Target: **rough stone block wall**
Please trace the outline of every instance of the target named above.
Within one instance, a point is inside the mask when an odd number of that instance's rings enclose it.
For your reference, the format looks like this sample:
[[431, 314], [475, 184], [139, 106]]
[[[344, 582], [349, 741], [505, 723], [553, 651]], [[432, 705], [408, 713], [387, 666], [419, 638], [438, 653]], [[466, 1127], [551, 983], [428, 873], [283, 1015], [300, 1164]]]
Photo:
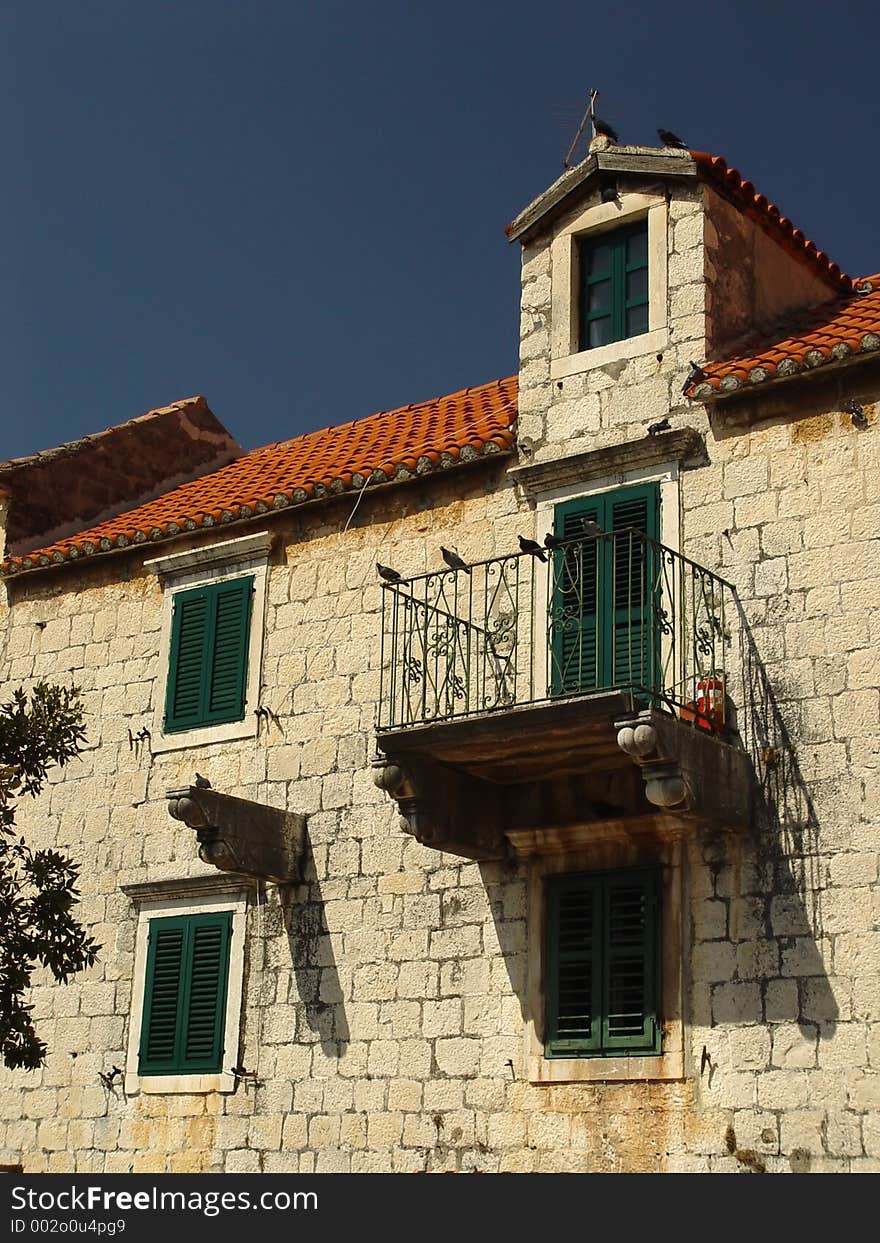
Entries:
[[[256, 740], [155, 755], [128, 745], [164, 691], [159, 656], [162, 590], [134, 553], [21, 580], [0, 620], [0, 664], [11, 687], [43, 677], [81, 684], [88, 712], [89, 749], [34, 803], [21, 806], [21, 823], [33, 842], [56, 844], [84, 861], [81, 914], [104, 948], [97, 966], [65, 987], [39, 980], [33, 1005], [51, 1054], [41, 1073], [0, 1072], [0, 1162], [23, 1162], [27, 1170], [447, 1170], [877, 1170], [880, 1166], [880, 800], [880, 540], [880, 412], [859, 371], [830, 389], [816, 378], [708, 411], [681, 398], [682, 373], [705, 346], [700, 206], [697, 194], [669, 203], [669, 346], [663, 352], [555, 382], [548, 371], [549, 255], [546, 239], [524, 253], [521, 429], [538, 461], [642, 437], [647, 423], [670, 413], [674, 426], [695, 425], [706, 438], [706, 463], [680, 476], [681, 550], [737, 587], [748, 631], [731, 630], [731, 669], [752, 679], [731, 687], [743, 736], [754, 757], [761, 796], [747, 831], [719, 839], [697, 832], [687, 851], [684, 957], [686, 1066], [684, 1081], [538, 1085], [527, 1082], [524, 1051], [527, 867], [471, 863], [426, 849], [400, 831], [397, 807], [374, 786], [370, 772], [379, 671], [377, 559], [409, 575], [439, 566], [439, 544], [454, 545], [467, 560], [512, 551], [535, 517], [498, 465], [365, 498], [347, 533], [348, 501], [275, 518], [283, 552], [270, 567], [262, 700], [276, 717]], [[131, 1001], [136, 915], [120, 884], [201, 874], [192, 833], [168, 817], [164, 791], [188, 783], [197, 767], [219, 789], [308, 815], [309, 857], [304, 883], [284, 892], [271, 885], [248, 917], [241, 1055], [258, 1080], [231, 1094], [125, 1095], [104, 1089], [97, 1072], [125, 1062]], [[870, 427], [859, 432], [840, 408], [847, 383], [863, 400]], [[750, 667], [734, 655], [747, 633], [755, 650]]]

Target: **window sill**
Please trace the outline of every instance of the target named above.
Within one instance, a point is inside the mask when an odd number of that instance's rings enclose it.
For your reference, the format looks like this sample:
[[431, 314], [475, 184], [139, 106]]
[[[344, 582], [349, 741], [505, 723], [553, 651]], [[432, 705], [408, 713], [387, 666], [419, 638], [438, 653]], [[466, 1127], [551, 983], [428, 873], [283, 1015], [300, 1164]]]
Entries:
[[550, 370], [551, 378], [556, 379], [583, 373], [614, 362], [633, 359], [665, 349], [667, 345], [668, 333], [667, 327], [662, 327], [640, 335], [609, 343], [608, 345], [578, 352], [566, 356], [551, 359]]
[[245, 739], [252, 739], [257, 736], [259, 722], [256, 716], [239, 721], [193, 729], [171, 734], [159, 734], [152, 743], [152, 753], [156, 754], [193, 748]]
[[680, 1081], [685, 1079], [683, 1051], [679, 1049], [657, 1056], [583, 1058], [546, 1058], [539, 1053], [530, 1055], [528, 1061], [528, 1076], [530, 1083], [538, 1085], [544, 1084], [577, 1083], [612, 1081]]
[[233, 1074], [226, 1072], [210, 1074], [170, 1075], [143, 1076], [136, 1074], [126, 1073], [124, 1089], [126, 1096], [141, 1094], [193, 1094], [215, 1092], [228, 1094], [235, 1091], [236, 1080]]

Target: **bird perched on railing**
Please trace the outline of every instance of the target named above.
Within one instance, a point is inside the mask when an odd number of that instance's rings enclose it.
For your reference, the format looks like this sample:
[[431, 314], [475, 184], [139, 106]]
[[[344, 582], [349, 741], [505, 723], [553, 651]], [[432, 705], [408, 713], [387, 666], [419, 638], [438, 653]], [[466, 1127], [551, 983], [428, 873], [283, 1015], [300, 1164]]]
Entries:
[[660, 140], [664, 147], [674, 148], [688, 150], [687, 144], [671, 131], [662, 128], [658, 128], [657, 133]]
[[545, 553], [541, 546], [536, 542], [519, 535], [518, 538], [519, 546], [522, 552], [530, 554], [536, 557], [542, 562], [546, 562], [547, 558]]
[[605, 533], [603, 528], [593, 520], [587, 519], [582, 520], [582, 531], [586, 536], [594, 538]]
[[546, 533], [544, 540], [544, 547], [551, 550], [561, 547], [564, 541], [551, 533]]
[[401, 580], [401, 575], [393, 568], [384, 566], [377, 562], [376, 567], [379, 576], [388, 583], [399, 583]]
[[195, 773], [195, 784], [196, 788], [205, 789], [211, 789], [211, 784], [209, 780], [197, 772]]
[[456, 571], [461, 570], [470, 575], [472, 570], [461, 557], [455, 552], [441, 546], [440, 551], [443, 559], [449, 568]]

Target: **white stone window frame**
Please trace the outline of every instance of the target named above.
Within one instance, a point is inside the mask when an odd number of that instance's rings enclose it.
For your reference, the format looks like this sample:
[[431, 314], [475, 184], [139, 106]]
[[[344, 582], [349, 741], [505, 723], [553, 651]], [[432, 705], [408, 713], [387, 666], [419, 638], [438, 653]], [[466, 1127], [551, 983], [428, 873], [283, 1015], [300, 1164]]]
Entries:
[[[527, 1014], [524, 1038], [524, 1051], [529, 1083], [550, 1086], [566, 1083], [624, 1082], [631, 1081], [682, 1081], [685, 1077], [684, 966], [687, 952], [683, 914], [685, 846], [679, 837], [641, 841], [623, 836], [599, 838], [588, 845], [533, 857], [530, 868], [528, 902], [527, 989]], [[565, 873], [590, 873], [657, 867], [661, 879], [661, 998], [662, 1052], [658, 1055], [558, 1057], [544, 1057], [546, 918], [546, 878]], [[582, 840], [590, 839], [590, 831], [587, 827]]]
[[[137, 906], [138, 914], [124, 1086], [126, 1097], [139, 1094], [230, 1093], [235, 1091], [237, 1080], [230, 1067], [237, 1064], [240, 1047], [247, 907], [256, 884], [242, 877], [218, 878], [209, 876], [182, 880], [178, 879], [123, 886], [123, 890]], [[145, 1000], [149, 926], [151, 920], [175, 916], [191, 916], [225, 911], [232, 912], [232, 921], [224, 1029], [224, 1070], [210, 1074], [140, 1075], [139, 1055]]]
[[[271, 534], [263, 532], [166, 556], [144, 562], [144, 568], [158, 575], [164, 589], [163, 612], [159, 657], [159, 672], [155, 682], [151, 747], [153, 754], [256, 737], [259, 729], [259, 719], [256, 713], [260, 699], [269, 562], [272, 540]], [[242, 720], [165, 733], [164, 729], [167, 686], [170, 673], [170, 654], [174, 597], [178, 592], [205, 585], [251, 576], [255, 580], [248, 646], [248, 664], [244, 710]]]
[[[597, 203], [585, 209], [560, 229], [551, 242], [551, 379], [561, 379], [612, 363], [663, 351], [668, 345], [668, 206], [665, 196], [622, 191], [618, 203]], [[579, 350], [579, 279], [578, 240], [585, 235], [595, 236], [637, 223], [646, 218], [648, 230], [648, 332], [588, 350]]]
[[[588, 487], [583, 484], [570, 484], [540, 492], [536, 497], [536, 540], [543, 545], [546, 536], [553, 533], [556, 506], [569, 500], [584, 499], [634, 485], [656, 483], [660, 492], [660, 543], [678, 553], [680, 546], [681, 517], [680, 498], [680, 468], [678, 462], [672, 461], [665, 464], [591, 478]], [[544, 614], [545, 604], [549, 602], [549, 562], [535, 566], [534, 608], [535, 612], [533, 633], [537, 635], [547, 633], [548, 619]], [[548, 642], [544, 642], [534, 654], [535, 686], [544, 687], [549, 696]], [[675, 616], [680, 617], [679, 577], [676, 573], [673, 578]], [[682, 679], [684, 669], [680, 667], [673, 672], [676, 679]], [[684, 658], [680, 643], [678, 654], [680, 665]]]

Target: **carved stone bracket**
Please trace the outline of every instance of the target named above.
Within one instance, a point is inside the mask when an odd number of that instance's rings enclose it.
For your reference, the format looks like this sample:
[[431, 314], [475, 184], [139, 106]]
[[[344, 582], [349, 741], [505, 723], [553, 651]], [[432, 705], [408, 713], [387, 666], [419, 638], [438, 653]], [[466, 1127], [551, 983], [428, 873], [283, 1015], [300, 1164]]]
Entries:
[[196, 832], [200, 859], [220, 870], [257, 877], [280, 884], [297, 882], [301, 876], [301, 863], [305, 838], [305, 817], [209, 789], [189, 786], [166, 791], [171, 816]]
[[668, 714], [654, 710], [646, 710], [637, 716], [615, 722], [618, 746], [636, 765], [644, 781], [646, 800], [662, 811], [701, 819], [718, 827], [731, 828], [747, 824], [750, 813], [751, 777], [748, 758], [744, 752], [714, 736], [698, 730]]
[[497, 826], [497, 807], [491, 807], [478, 789], [481, 784], [466, 776], [419, 759], [408, 758], [405, 762], [383, 757], [373, 760], [373, 779], [376, 786], [394, 798], [399, 807], [401, 828], [423, 845], [477, 860], [499, 859], [506, 854], [506, 844]]
[[618, 726], [617, 742], [621, 749], [631, 757], [640, 770], [645, 784], [645, 796], [652, 805], [666, 809], [673, 808], [686, 802], [686, 785], [676, 758], [662, 755], [657, 731], [651, 723], [644, 722], [634, 726], [627, 724]]

